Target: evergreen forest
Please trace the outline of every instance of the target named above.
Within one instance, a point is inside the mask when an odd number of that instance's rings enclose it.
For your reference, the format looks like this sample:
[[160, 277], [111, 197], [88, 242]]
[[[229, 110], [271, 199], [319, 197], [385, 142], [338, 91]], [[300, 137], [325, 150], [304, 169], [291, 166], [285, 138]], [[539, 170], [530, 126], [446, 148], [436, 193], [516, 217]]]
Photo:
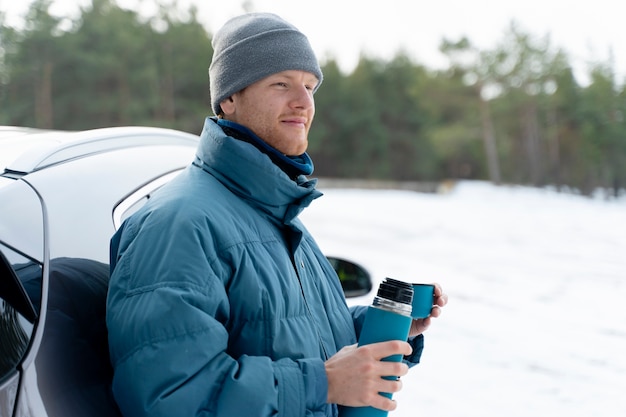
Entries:
[[[566, 52], [550, 44], [549, 36], [538, 37], [525, 32], [512, 21], [497, 46], [490, 50], [477, 49], [468, 38], [441, 40], [440, 49], [449, 61], [448, 69], [433, 70], [411, 59], [401, 50], [389, 61], [361, 55], [358, 65], [349, 73], [342, 72], [332, 56], [321, 62], [325, 80], [316, 96], [316, 116], [309, 138], [309, 152], [315, 163], [315, 176], [351, 179], [434, 182], [451, 179], [478, 179], [500, 184], [551, 186], [588, 195], [601, 188], [616, 196], [626, 192], [626, 87], [623, 75], [617, 75], [609, 62], [590, 63], [587, 83], [578, 82]], [[95, 0], [74, 19], [56, 17], [48, 12], [54, 0], [33, 0], [22, 28], [9, 27], [0, 11], [0, 124], [51, 129], [78, 130], [110, 126], [139, 125], [167, 127], [199, 134], [205, 117], [212, 115], [209, 104], [208, 67], [212, 53], [210, 32], [198, 21], [197, 10], [190, 8], [184, 19], [163, 5], [155, 16], [147, 18], [117, 5], [116, 0]]]

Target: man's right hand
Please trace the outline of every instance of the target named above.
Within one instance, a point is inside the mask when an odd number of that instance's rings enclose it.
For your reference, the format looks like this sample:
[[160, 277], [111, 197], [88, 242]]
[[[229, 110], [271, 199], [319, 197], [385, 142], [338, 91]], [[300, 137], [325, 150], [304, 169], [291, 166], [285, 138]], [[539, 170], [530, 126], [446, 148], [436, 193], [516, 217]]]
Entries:
[[342, 405], [355, 407], [370, 406], [387, 411], [395, 410], [396, 402], [379, 394], [381, 392], [391, 393], [398, 392], [402, 387], [401, 381], [382, 379], [386, 376], [402, 376], [407, 374], [408, 366], [401, 362], [393, 362], [381, 361], [382, 358], [394, 355], [411, 355], [412, 349], [408, 342], [398, 341], [389, 341], [360, 346], [354, 345], [346, 346], [325, 362], [325, 367], [328, 380], [328, 402]]

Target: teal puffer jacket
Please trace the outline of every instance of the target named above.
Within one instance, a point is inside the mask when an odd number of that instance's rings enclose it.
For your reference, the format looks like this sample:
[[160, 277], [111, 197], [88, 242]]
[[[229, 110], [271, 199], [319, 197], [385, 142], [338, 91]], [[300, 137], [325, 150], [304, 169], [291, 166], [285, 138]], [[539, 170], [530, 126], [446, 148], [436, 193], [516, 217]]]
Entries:
[[127, 220], [111, 240], [111, 278], [107, 304], [107, 322], [111, 355], [114, 371], [113, 392], [122, 412], [128, 416], [247, 416], [332, 416], [337, 414], [336, 406], [326, 404], [328, 386], [323, 362], [344, 346], [356, 343], [355, 325], [362, 317], [353, 317], [347, 306], [336, 274], [297, 215], [321, 194], [303, 175], [295, 183], [252, 145], [226, 136], [213, 120], [207, 118], [195, 162], [162, 189], [138, 212]]

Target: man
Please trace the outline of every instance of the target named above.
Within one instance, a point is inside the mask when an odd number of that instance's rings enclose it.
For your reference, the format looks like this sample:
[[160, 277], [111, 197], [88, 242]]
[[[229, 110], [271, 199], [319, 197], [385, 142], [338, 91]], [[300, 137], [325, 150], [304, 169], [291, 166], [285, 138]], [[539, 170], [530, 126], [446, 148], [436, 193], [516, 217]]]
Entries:
[[[307, 139], [315, 109], [313, 95], [322, 81], [321, 69], [305, 35], [274, 14], [256, 13], [233, 18], [213, 38], [214, 53], [209, 72], [212, 109], [218, 117], [206, 119], [195, 161], [126, 222], [112, 239], [110, 288], [107, 303], [107, 321], [114, 374], [113, 391], [123, 413], [129, 416], [186, 416], [205, 415], [228, 416], [337, 416], [339, 405], [359, 406], [368, 405], [387, 410], [394, 409], [395, 403], [377, 392], [398, 392], [402, 383], [380, 378], [386, 375], [405, 375], [409, 367], [406, 363], [380, 362], [381, 358], [396, 354], [406, 355], [407, 363], [417, 363], [422, 347], [422, 333], [429, 321], [415, 322], [410, 343], [396, 341], [355, 348], [365, 308], [348, 309], [335, 272], [297, 216], [320, 193], [306, 176], [313, 172], [313, 163], [306, 153]], [[445, 305], [446, 297], [437, 286], [438, 305]]]

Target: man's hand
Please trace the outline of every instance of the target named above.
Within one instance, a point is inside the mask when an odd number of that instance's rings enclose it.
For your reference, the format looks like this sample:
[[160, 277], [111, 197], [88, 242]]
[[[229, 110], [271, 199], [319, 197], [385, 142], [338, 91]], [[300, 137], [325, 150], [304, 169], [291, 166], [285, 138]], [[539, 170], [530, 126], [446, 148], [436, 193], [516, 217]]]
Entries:
[[325, 366], [328, 380], [328, 402], [354, 407], [371, 406], [383, 410], [390, 411], [396, 409], [396, 402], [379, 394], [381, 392], [391, 393], [398, 392], [402, 386], [401, 380], [382, 379], [386, 376], [395, 376], [399, 377], [407, 374], [408, 366], [401, 362], [393, 362], [381, 361], [382, 358], [394, 355], [411, 355], [412, 347], [407, 343], [402, 341], [388, 341], [357, 347], [357, 345], [346, 346], [325, 362]]
[[422, 319], [414, 319], [412, 322], [409, 334], [409, 336], [416, 336], [422, 333], [427, 330], [431, 323], [431, 318], [435, 318], [440, 316], [441, 312], [441, 308], [447, 304], [448, 300], [448, 296], [443, 291], [441, 286], [437, 283], [433, 283], [434, 287], [434, 304], [429, 317]]

